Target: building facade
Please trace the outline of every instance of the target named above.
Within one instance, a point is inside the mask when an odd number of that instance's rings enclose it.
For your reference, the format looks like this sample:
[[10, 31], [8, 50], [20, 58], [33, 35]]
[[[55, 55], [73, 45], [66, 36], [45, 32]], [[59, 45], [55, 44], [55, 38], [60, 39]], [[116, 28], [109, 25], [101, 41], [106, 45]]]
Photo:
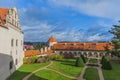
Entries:
[[5, 8], [0, 8], [0, 80], [6, 80], [7, 77], [11, 75], [11, 74], [23, 64], [24, 51], [23, 50], [23, 33], [20, 26], [18, 15], [17, 9], [15, 8], [9, 8], [11, 9]]
[[100, 58], [104, 55], [109, 55], [111, 54], [106, 54], [105, 46], [106, 47], [107, 46], [109, 50], [112, 50], [113, 48], [113, 44], [110, 42], [57, 42], [57, 41], [52, 35], [48, 41], [48, 44], [51, 49], [56, 53], [62, 55], [64, 55], [66, 57], [76, 57], [81, 55], [79, 54], [82, 54], [86, 57], [91, 57], [95, 58], [93, 57], [97, 58], [102, 59]]

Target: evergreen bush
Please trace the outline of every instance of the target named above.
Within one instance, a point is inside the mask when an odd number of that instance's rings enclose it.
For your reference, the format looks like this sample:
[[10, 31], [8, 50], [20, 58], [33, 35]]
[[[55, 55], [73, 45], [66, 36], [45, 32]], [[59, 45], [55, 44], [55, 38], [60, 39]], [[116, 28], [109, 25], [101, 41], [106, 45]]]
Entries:
[[75, 66], [79, 67], [83, 67], [84, 65], [84, 63], [81, 57], [77, 57], [76, 59]]
[[85, 59], [84, 55], [80, 55], [84, 63], [86, 63], [86, 59]]
[[101, 61], [102, 65], [102, 68], [107, 70], [111, 70], [112, 68], [111, 64], [108, 58], [104, 57], [102, 63]]

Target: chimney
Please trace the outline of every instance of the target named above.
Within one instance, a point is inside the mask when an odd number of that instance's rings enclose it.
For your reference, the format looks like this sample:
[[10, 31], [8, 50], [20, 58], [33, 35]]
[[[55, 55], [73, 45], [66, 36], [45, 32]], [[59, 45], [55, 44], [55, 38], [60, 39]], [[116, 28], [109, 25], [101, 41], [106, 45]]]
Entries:
[[73, 45], [75, 46], [76, 44], [74, 41]]
[[85, 41], [84, 44], [83, 42], [84, 46], [86, 45]]
[[64, 45], [67, 45], [67, 43], [64, 43]]
[[46, 48], [45, 46], [44, 51], [47, 52], [47, 47]]

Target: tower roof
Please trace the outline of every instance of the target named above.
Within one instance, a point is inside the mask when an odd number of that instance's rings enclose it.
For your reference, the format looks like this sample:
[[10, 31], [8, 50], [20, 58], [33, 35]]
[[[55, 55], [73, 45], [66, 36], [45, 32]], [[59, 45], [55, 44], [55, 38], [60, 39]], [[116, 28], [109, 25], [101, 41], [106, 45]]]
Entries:
[[57, 42], [56, 39], [52, 36], [51, 36], [48, 41], [49, 42]]

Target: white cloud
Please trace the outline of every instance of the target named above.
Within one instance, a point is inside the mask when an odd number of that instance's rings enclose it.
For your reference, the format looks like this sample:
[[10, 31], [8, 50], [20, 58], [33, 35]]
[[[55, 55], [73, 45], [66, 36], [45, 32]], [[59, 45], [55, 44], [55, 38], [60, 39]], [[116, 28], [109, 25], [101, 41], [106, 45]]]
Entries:
[[85, 14], [95, 16], [109, 18], [114, 19], [117, 20], [115, 19], [120, 19], [120, 14], [119, 16], [120, 12], [120, 8], [118, 7], [120, 7], [119, 2], [120, 4], [120, 0], [49, 0], [50, 3], [54, 3], [55, 5], [59, 5], [68, 7], [80, 12]]
[[[101, 35], [100, 37], [100, 34], [94, 34], [96, 35], [89, 36], [87, 39], [87, 41], [105, 41], [108, 40], [106, 41], [111, 40], [109, 39], [111, 38], [106, 35]], [[111, 35], [111, 37], [112, 37], [112, 36]]]

